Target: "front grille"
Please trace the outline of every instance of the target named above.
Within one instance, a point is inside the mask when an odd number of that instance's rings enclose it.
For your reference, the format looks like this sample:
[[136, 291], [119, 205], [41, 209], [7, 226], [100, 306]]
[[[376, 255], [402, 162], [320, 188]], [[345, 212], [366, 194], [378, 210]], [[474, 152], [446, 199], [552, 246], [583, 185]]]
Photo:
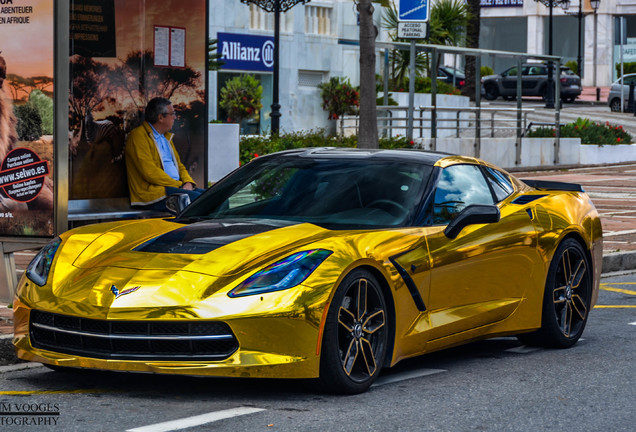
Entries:
[[34, 310], [30, 313], [30, 338], [33, 347], [68, 354], [107, 359], [138, 360], [223, 360], [233, 354], [238, 348], [238, 342], [227, 323], [215, 321], [196, 321], [192, 322], [176, 321], [112, 321], [81, 318]]

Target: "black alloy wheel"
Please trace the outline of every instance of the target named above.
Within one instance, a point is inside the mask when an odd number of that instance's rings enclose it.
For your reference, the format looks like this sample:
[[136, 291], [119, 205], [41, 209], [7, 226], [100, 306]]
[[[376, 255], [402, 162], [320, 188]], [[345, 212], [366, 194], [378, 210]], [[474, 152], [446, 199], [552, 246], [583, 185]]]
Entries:
[[520, 342], [530, 345], [538, 345], [556, 348], [566, 348], [575, 344], [581, 336], [585, 327], [591, 306], [592, 288], [592, 270], [582, 246], [575, 240], [570, 238], [562, 242], [557, 249], [549, 268], [544, 295], [543, 306], [542, 326], [537, 332], [519, 335]]
[[614, 98], [610, 103], [610, 110], [613, 112], [620, 112], [621, 110], [621, 102], [620, 98]]
[[380, 286], [374, 276], [366, 270], [358, 269], [349, 274], [340, 285], [335, 294], [328, 313], [323, 338], [319, 384], [325, 391], [342, 394], [354, 394], [366, 391], [377, 378], [383, 365], [388, 344], [389, 328], [386, 302]]

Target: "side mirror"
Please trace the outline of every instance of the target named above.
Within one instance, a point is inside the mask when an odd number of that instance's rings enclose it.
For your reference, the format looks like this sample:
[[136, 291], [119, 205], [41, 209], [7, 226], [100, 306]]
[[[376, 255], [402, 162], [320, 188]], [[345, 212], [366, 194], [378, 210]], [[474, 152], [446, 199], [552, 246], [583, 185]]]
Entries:
[[463, 209], [455, 219], [449, 223], [444, 232], [444, 233], [448, 238], [453, 239], [457, 237], [464, 227], [475, 224], [496, 223], [500, 220], [500, 214], [498, 206], [490, 205], [472, 204]]
[[191, 202], [189, 195], [181, 193], [173, 194], [167, 197], [165, 206], [171, 214], [177, 215], [181, 213]]

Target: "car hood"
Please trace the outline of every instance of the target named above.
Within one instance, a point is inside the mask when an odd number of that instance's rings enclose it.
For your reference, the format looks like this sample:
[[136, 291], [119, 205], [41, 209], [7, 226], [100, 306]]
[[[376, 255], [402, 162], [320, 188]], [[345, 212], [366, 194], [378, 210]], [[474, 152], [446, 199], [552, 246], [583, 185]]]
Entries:
[[[74, 268], [93, 269], [103, 267], [113, 267], [131, 269], [179, 271], [184, 270], [219, 277], [234, 275], [260, 262], [333, 234], [333, 232], [312, 224], [265, 220], [228, 220], [224, 221], [207, 221], [184, 225], [172, 222], [159, 223], [149, 220], [150, 227], [141, 223], [123, 225], [99, 235], [72, 260]], [[72, 245], [73, 237], [70, 237], [68, 247]]]

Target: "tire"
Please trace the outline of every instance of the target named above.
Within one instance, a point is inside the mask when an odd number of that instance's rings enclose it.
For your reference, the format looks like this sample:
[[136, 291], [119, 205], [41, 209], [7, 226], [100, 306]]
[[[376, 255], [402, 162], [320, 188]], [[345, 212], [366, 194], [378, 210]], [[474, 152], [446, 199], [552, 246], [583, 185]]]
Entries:
[[386, 302], [379, 284], [374, 276], [366, 270], [358, 269], [347, 275], [337, 289], [327, 315], [323, 337], [319, 378], [318, 383], [321, 389], [330, 393], [345, 394], [356, 394], [366, 391], [377, 378], [382, 368], [389, 340], [389, 326]]
[[620, 98], [614, 98], [616, 99], [612, 99], [612, 100], [609, 105], [610, 105], [610, 110], [613, 112], [620, 112], [621, 110], [621, 103]]
[[484, 95], [485, 99], [490, 100], [495, 100], [499, 97], [499, 92], [497, 88], [494, 84], [486, 84], [484, 87], [485, 94]]
[[558, 246], [548, 272], [544, 295], [542, 313], [542, 326], [537, 332], [519, 335], [518, 340], [527, 345], [535, 345], [553, 348], [568, 348], [575, 344], [581, 336], [584, 330], [590, 310], [592, 291], [592, 273], [587, 256], [582, 246], [575, 240], [570, 238], [565, 240]]

